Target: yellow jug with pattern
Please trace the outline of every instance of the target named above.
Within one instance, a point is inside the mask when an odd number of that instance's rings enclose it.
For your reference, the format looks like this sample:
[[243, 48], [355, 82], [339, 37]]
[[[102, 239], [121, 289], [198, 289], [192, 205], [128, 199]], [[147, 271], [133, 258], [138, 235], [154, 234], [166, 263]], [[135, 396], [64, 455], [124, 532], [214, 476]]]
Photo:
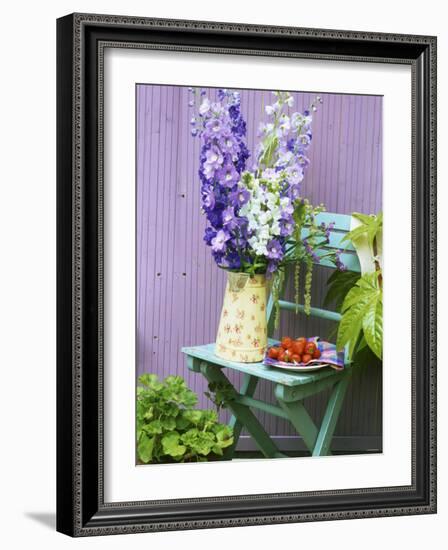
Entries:
[[229, 272], [216, 342], [215, 354], [220, 357], [234, 362], [249, 363], [259, 362], [263, 360], [267, 346], [267, 319], [266, 315], [267, 299], [267, 287], [265, 275], [255, 275], [251, 277], [245, 273], [239, 273]]

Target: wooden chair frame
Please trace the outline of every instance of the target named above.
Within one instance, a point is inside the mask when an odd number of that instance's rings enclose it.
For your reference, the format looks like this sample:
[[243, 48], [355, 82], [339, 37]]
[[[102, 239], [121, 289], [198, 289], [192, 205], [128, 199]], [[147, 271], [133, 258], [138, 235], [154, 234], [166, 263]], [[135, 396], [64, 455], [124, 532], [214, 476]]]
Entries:
[[[194, 372], [201, 373], [209, 383], [215, 383], [231, 388], [233, 394], [227, 405], [232, 413], [230, 424], [234, 431], [234, 443], [227, 451], [227, 456], [232, 457], [244, 426], [264, 456], [270, 458], [287, 456], [279, 450], [251, 409], [257, 409], [281, 418], [289, 420], [298, 434], [302, 436], [305, 445], [312, 456], [322, 456], [331, 454], [331, 443], [351, 376], [351, 367], [347, 363], [343, 371], [336, 371], [329, 368], [307, 373], [290, 373], [266, 366], [261, 363], [245, 364], [227, 361], [214, 355], [214, 344], [209, 344], [204, 346], [188, 347], [181, 349], [186, 354], [188, 368]], [[347, 269], [360, 272], [359, 260], [351, 243], [342, 242], [343, 236], [350, 230], [351, 216], [332, 213], [321, 213], [317, 218], [318, 223], [327, 223], [334, 222], [334, 227], [331, 231], [328, 245], [320, 252], [322, 256], [327, 250], [344, 249], [341, 258]], [[307, 397], [317, 394], [329, 388], [332, 388], [320, 427], [317, 427], [302, 402]], [[274, 394], [279, 406], [253, 398], [259, 379], [269, 380], [274, 383]], [[340, 314], [334, 311], [312, 307], [309, 315], [333, 321], [340, 321]], [[244, 373], [243, 382], [239, 390], [235, 389], [224, 372], [224, 367]], [[303, 312], [305, 307], [280, 299], [280, 309]], [[273, 329], [273, 302], [271, 296], [267, 309], [269, 334]], [[318, 264], [328, 267], [335, 267], [324, 257]], [[302, 237], [306, 237], [309, 232], [306, 228], [302, 231]], [[270, 339], [270, 345], [274, 344], [276, 340]]]

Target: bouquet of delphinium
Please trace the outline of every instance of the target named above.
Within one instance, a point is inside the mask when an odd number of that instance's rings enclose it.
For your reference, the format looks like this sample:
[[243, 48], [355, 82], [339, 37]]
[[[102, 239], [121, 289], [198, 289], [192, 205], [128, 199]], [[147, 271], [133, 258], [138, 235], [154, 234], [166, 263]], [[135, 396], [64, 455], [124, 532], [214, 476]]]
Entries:
[[[272, 290], [274, 301], [278, 303], [278, 295], [287, 265], [293, 264], [297, 303], [299, 298], [299, 273], [301, 262], [306, 266], [304, 303], [306, 313], [310, 308], [310, 293], [313, 263], [323, 257], [334, 260], [335, 265], [340, 264], [338, 257], [322, 248], [328, 243], [331, 226], [316, 223], [315, 216], [324, 209], [323, 205], [314, 207], [303, 196], [301, 186], [309, 161], [307, 154], [312, 138], [312, 114], [322, 100], [318, 96], [307, 111], [289, 113], [294, 104], [294, 99], [289, 92], [274, 91], [272, 104], [264, 106], [268, 121], [260, 123], [258, 144], [251, 167], [247, 167], [250, 156], [246, 143], [246, 124], [241, 113], [241, 100], [239, 92], [223, 89], [217, 90], [217, 101], [211, 101], [205, 90], [189, 88], [194, 96], [189, 105], [196, 109], [191, 121], [191, 133], [201, 139], [199, 176], [201, 183], [202, 209], [208, 220], [204, 239], [219, 267], [251, 275], [262, 274], [273, 278]], [[307, 226], [307, 238], [302, 238], [302, 229]]]

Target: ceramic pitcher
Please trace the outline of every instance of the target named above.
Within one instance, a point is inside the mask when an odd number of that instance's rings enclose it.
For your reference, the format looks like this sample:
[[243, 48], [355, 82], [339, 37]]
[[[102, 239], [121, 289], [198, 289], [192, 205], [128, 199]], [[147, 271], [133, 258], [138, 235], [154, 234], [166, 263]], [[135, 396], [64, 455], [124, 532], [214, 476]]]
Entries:
[[231, 361], [247, 363], [258, 362], [263, 359], [267, 346], [267, 319], [266, 315], [267, 295], [267, 288], [265, 275], [256, 275], [251, 278], [248, 274], [229, 272], [216, 342], [215, 354], [220, 357]]

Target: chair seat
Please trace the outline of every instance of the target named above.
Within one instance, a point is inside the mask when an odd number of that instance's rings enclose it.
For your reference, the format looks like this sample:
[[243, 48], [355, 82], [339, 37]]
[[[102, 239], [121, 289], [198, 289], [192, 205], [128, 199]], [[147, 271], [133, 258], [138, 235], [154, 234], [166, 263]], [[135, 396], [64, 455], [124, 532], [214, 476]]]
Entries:
[[[316, 371], [306, 372], [292, 372], [265, 365], [261, 362], [257, 363], [242, 363], [229, 361], [215, 355], [215, 344], [211, 343], [203, 345], [191, 347], [183, 347], [182, 352], [187, 356], [213, 364], [228, 368], [262, 379], [268, 380], [277, 384], [294, 387], [317, 382], [330, 377], [340, 376], [343, 371], [338, 371], [329, 366]], [[275, 345], [279, 343], [276, 339], [268, 339], [269, 346]]]

